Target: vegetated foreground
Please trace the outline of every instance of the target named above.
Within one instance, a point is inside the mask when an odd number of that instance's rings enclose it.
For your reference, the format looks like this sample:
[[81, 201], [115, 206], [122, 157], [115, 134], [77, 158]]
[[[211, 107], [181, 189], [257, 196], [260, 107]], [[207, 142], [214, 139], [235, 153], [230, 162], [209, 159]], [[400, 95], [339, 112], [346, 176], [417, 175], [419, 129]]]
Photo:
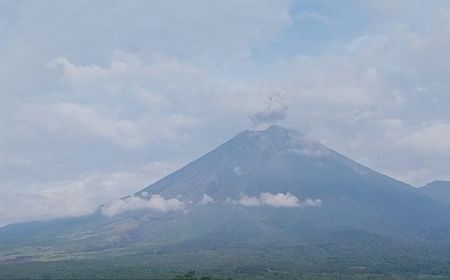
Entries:
[[[277, 248], [257, 249], [249, 251], [236, 249], [222, 250], [218, 251], [210, 250], [190, 253], [162, 252], [130, 256], [107, 257], [87, 259], [40, 262], [19, 262], [0, 265], [0, 279], [208, 279], [206, 276], [216, 279], [351, 279], [415, 280], [450, 279], [450, 256], [437, 255], [433, 256], [420, 251], [410, 252], [406, 255], [402, 252], [395, 252], [396, 248], [380, 248], [378, 252], [373, 253], [366, 251], [357, 252], [350, 248], [335, 248], [332, 243], [314, 248]], [[195, 275], [185, 275], [191, 271], [197, 271]], [[375, 244], [367, 244], [371, 247]]]

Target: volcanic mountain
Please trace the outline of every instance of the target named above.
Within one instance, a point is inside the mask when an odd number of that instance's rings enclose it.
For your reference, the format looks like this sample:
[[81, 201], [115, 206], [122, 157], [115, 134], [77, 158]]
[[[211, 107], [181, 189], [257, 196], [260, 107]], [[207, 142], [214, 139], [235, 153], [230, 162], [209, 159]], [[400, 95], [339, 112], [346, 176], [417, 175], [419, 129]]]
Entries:
[[264, 130], [257, 131], [245, 130], [210, 152], [157, 182], [132, 195], [104, 205], [96, 213], [85, 217], [11, 225], [0, 229], [0, 249], [5, 252], [1, 258], [5, 260], [25, 254], [34, 260], [46, 257], [60, 258], [66, 254], [84, 254], [115, 251], [132, 252], [157, 248], [176, 251], [189, 249], [253, 248], [309, 246], [313, 244], [338, 244], [343, 243], [358, 247], [362, 240], [370, 240], [371, 247], [378, 247], [389, 242], [448, 243], [448, 235], [435, 233], [448, 233], [450, 222], [448, 208], [419, 193], [409, 185], [374, 171], [336, 152], [298, 132], [277, 126], [273, 126]]

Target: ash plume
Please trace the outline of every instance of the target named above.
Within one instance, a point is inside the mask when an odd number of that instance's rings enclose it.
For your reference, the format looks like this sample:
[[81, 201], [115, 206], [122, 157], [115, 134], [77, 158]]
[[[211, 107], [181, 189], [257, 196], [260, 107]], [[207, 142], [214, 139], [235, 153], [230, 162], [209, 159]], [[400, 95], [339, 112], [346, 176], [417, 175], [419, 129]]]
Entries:
[[269, 126], [277, 123], [285, 119], [287, 115], [288, 106], [287, 105], [285, 96], [281, 93], [276, 93], [269, 95], [265, 103], [265, 108], [248, 116], [256, 128], [265, 128]]

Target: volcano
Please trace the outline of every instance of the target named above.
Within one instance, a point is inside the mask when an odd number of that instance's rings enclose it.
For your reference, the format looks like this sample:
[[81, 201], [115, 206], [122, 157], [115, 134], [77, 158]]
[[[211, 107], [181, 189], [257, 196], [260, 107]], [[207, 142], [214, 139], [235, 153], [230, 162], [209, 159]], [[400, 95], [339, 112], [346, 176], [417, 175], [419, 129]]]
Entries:
[[435, 245], [449, 244], [450, 215], [447, 206], [436, 202], [407, 184], [379, 173], [354, 161], [299, 132], [276, 126], [257, 131], [245, 130], [215, 149], [155, 183], [127, 197], [102, 205], [96, 213], [84, 217], [11, 225], [0, 229], [0, 247], [4, 253], [0, 256], [0, 261], [7, 261], [25, 255], [33, 260], [97, 254], [103, 256], [119, 252], [125, 254], [148, 253], [165, 251], [176, 252], [210, 250], [216, 251], [249, 248], [253, 250], [264, 248], [307, 248], [326, 244], [359, 251], [379, 252], [380, 248], [408, 248], [408, 244]]

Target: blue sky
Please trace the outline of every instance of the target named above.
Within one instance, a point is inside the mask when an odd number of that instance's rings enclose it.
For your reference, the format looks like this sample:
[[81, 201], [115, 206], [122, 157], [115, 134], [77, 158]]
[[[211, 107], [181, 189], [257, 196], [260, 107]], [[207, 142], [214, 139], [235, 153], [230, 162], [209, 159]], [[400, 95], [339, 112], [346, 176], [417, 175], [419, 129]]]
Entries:
[[447, 76], [450, 71], [450, 1], [281, 1], [277, 0], [219, 1], [18, 1], [0, 0], [0, 188], [0, 224], [36, 219], [88, 214], [101, 204], [140, 189], [213, 148], [241, 130], [255, 128], [250, 116], [269, 116], [279, 112], [277, 122], [283, 126], [299, 130], [354, 159], [376, 170], [418, 186], [436, 179], [450, 179], [450, 81]]

